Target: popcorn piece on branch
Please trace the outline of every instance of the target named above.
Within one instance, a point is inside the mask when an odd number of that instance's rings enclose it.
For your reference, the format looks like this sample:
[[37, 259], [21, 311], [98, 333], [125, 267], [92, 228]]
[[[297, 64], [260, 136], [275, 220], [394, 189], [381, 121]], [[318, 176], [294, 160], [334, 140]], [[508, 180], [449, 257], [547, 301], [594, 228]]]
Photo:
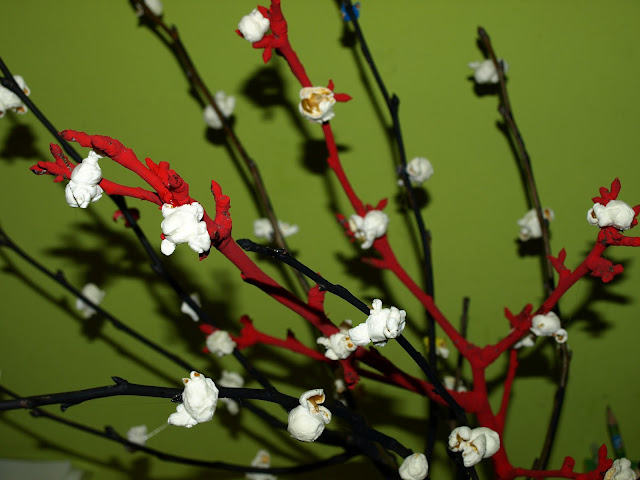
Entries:
[[89, 203], [98, 201], [102, 197], [103, 189], [98, 185], [102, 178], [102, 172], [97, 160], [103, 157], [91, 150], [86, 158], [74, 168], [69, 181], [65, 188], [65, 198], [68, 204], [72, 207], [88, 208]]
[[[0, 85], [0, 118], [4, 117], [6, 111], [10, 110], [20, 114], [25, 114], [28, 110], [27, 108], [17, 95], [12, 91], [4, 86]], [[22, 76], [14, 75], [13, 78], [18, 86], [27, 96], [30, 94], [30, 90], [27, 86]]]
[[177, 406], [176, 412], [170, 415], [168, 419], [168, 424], [190, 428], [199, 423], [210, 421], [213, 417], [216, 408], [219, 392], [216, 386], [212, 380], [197, 372], [192, 371], [190, 375], [190, 379], [184, 378], [182, 380], [185, 386], [182, 396], [182, 403]]
[[423, 480], [428, 475], [428, 463], [424, 454], [420, 453], [415, 453], [405, 458], [399, 469], [400, 478], [404, 480]]
[[[264, 468], [270, 468], [270, 453], [266, 450], [259, 450], [254, 458], [251, 463], [251, 467]], [[271, 474], [265, 473], [246, 473], [245, 478], [249, 480], [277, 480], [277, 477]]]
[[292, 437], [304, 442], [313, 442], [321, 435], [324, 430], [326, 424], [330, 422], [332, 414], [326, 407], [320, 406], [325, 400], [325, 395], [323, 389], [313, 389], [302, 394], [299, 401], [300, 405], [291, 410], [288, 417], [288, 430]]
[[207, 231], [207, 226], [203, 220], [204, 209], [198, 202], [195, 202], [175, 207], [169, 204], [164, 204], [162, 208], [162, 213], [165, 218], [161, 224], [163, 235], [161, 246], [162, 253], [168, 256], [174, 252], [177, 244], [187, 243], [191, 249], [200, 254], [207, 251], [211, 248], [211, 240]]
[[332, 360], [343, 360], [349, 357], [351, 353], [355, 351], [357, 347], [353, 342], [349, 336], [349, 329], [351, 326], [351, 320], [345, 320], [339, 331], [327, 337], [319, 337], [316, 342], [326, 348], [325, 356]]
[[333, 91], [325, 87], [303, 87], [300, 92], [299, 112], [308, 120], [315, 123], [322, 123], [331, 120], [334, 116], [333, 107], [336, 102]]
[[369, 316], [366, 321], [353, 328], [349, 329], [349, 335], [354, 344], [358, 346], [364, 346], [371, 342], [376, 346], [384, 346], [389, 339], [395, 338], [401, 334], [404, 329], [406, 313], [404, 310], [399, 310], [393, 306], [389, 308], [382, 308], [382, 301], [379, 299], [374, 299], [372, 303], [372, 308]]
[[531, 326], [530, 330], [537, 336], [552, 336], [556, 338], [557, 343], [565, 343], [568, 338], [568, 334], [565, 329], [561, 328], [561, 322], [557, 315], [551, 311], [544, 315], [540, 314], [533, 317], [531, 321]]
[[270, 22], [258, 9], [254, 9], [250, 14], [243, 16], [238, 24], [238, 33], [242, 35], [247, 41], [254, 43], [262, 40], [265, 34], [270, 28]]
[[[244, 385], [244, 380], [242, 376], [237, 373], [224, 370], [222, 372], [222, 377], [218, 381], [218, 385], [228, 388], [242, 388]], [[235, 415], [239, 412], [240, 405], [236, 400], [229, 398], [222, 398], [221, 401], [226, 405], [227, 409], [230, 414]]]
[[[195, 322], [199, 321], [199, 316], [187, 303], [183, 301], [181, 305], [181, 312], [189, 316]], [[201, 305], [201, 301], [198, 293], [194, 291], [190, 296], [194, 303], [200, 307]]]
[[[492, 60], [488, 59], [480, 62], [472, 62], [467, 65], [474, 70], [474, 79], [477, 84], [497, 84], [499, 81], [498, 73]], [[506, 61], [501, 59], [499, 61], [502, 66], [505, 75], [509, 68], [509, 66]]]
[[[267, 240], [272, 241], [274, 236], [274, 231], [270, 221], [268, 218], [258, 218], [253, 223], [254, 234], [257, 238], [261, 238]], [[278, 220], [278, 225], [283, 236], [288, 237], [297, 233], [298, 233], [299, 229], [298, 225], [294, 225]]]
[[215, 355], [221, 357], [232, 353], [236, 346], [236, 342], [234, 342], [228, 332], [224, 330], [217, 330], [206, 337], [206, 345], [208, 350]]
[[[405, 170], [408, 176], [410, 182], [414, 185], [418, 185], [430, 179], [434, 172], [433, 166], [427, 158], [421, 157], [416, 157], [407, 163]], [[398, 180], [398, 185], [402, 186], [403, 184], [402, 178]]]
[[148, 430], [146, 425], [135, 426], [130, 428], [127, 432], [127, 438], [130, 442], [135, 443], [139, 445], [145, 445], [147, 438]]
[[[155, 15], [159, 17], [163, 14], [163, 4], [161, 0], [143, 0], [143, 2], [151, 12]], [[143, 16], [144, 11], [140, 5], [136, 3], [136, 15], [139, 17]]]
[[[520, 229], [519, 237], [521, 241], [526, 241], [532, 238], [535, 239], [542, 237], [542, 231], [538, 217], [535, 209], [530, 209], [523, 217], [516, 222]], [[542, 211], [543, 217], [549, 222], [554, 221], [554, 211], [548, 208], [544, 208]]]
[[587, 218], [588, 222], [593, 225], [602, 228], [612, 226], [619, 230], [629, 230], [637, 213], [625, 202], [618, 200], [611, 200], [605, 205], [597, 203], [588, 211]]
[[[223, 91], [221, 90], [215, 93], [214, 98], [216, 104], [225, 118], [228, 118], [232, 115], [235, 108], [236, 99], [233, 95], [228, 95]], [[223, 127], [223, 123], [212, 105], [207, 105], [203, 112], [203, 117], [206, 124], [213, 129], [220, 129]]]
[[495, 454], [500, 448], [500, 439], [498, 434], [494, 431], [488, 428], [480, 427], [473, 429], [466, 426], [462, 426], [454, 429], [449, 436], [449, 450], [456, 452], [462, 452], [463, 463], [467, 468], [475, 465], [485, 458], [488, 458]]
[[634, 470], [631, 466], [631, 462], [626, 458], [623, 458], [614, 460], [612, 467], [605, 472], [604, 480], [636, 480], [636, 475]]
[[349, 228], [354, 235], [355, 239], [361, 242], [361, 248], [366, 249], [370, 248], [375, 240], [385, 235], [389, 224], [389, 218], [382, 210], [371, 210], [365, 214], [364, 218], [355, 214], [349, 218]]
[[[105, 297], [106, 292], [102, 290], [93, 283], [87, 283], [81, 290], [82, 295], [96, 305], [99, 305]], [[95, 309], [88, 305], [81, 299], [77, 297], [76, 302], [76, 309], [80, 311], [84, 319], [88, 319], [97, 312]]]

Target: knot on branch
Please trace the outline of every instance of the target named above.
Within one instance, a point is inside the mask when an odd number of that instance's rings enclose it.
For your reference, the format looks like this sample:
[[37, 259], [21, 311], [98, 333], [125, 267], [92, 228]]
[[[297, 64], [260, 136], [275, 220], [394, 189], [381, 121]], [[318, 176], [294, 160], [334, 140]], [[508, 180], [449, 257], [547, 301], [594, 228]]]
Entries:
[[570, 271], [564, 264], [566, 257], [566, 252], [564, 248], [559, 252], [558, 257], [549, 256], [547, 257], [558, 274], [562, 278], [570, 275]]
[[212, 180], [211, 185], [211, 191], [215, 202], [216, 214], [212, 223], [208, 222], [208, 231], [213, 243], [214, 242], [218, 245], [224, 240], [231, 237], [232, 224], [232, 220], [229, 213], [230, 205], [230, 198], [222, 193], [222, 188], [216, 181]]
[[623, 266], [619, 264], [614, 265], [610, 260], [600, 257], [595, 257], [593, 258], [588, 258], [586, 265], [591, 270], [591, 276], [601, 278], [604, 283], [610, 282], [617, 275], [623, 272]]

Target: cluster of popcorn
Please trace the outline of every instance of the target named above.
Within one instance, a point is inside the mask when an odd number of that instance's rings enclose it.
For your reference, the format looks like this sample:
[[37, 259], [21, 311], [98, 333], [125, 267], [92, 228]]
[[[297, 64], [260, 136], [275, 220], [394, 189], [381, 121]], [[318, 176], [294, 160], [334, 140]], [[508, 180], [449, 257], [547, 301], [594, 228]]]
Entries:
[[[407, 163], [405, 170], [408, 177], [412, 185], [419, 185], [430, 179], [434, 172], [433, 166], [427, 158], [421, 157], [416, 157]], [[398, 185], [402, 186], [403, 184], [402, 178], [398, 180]]]
[[[82, 295], [85, 297], [95, 305], [99, 305], [105, 297], [106, 292], [102, 290], [93, 283], [87, 283], [81, 290]], [[84, 302], [81, 298], [76, 298], [76, 309], [79, 310], [83, 318], [87, 319], [96, 313], [96, 310], [92, 307]]]
[[319, 337], [316, 342], [326, 348], [325, 356], [332, 360], [347, 359], [351, 353], [357, 349], [357, 345], [354, 344], [349, 335], [349, 330], [353, 323], [347, 318], [340, 327], [340, 331], [331, 335], [328, 337]]
[[217, 404], [218, 396], [219, 392], [215, 384], [212, 380], [197, 372], [192, 371], [189, 378], [183, 378], [182, 380], [185, 386], [182, 396], [182, 402], [176, 407], [176, 412], [170, 415], [168, 419], [168, 424], [190, 428], [199, 423], [210, 421], [213, 417]]
[[[214, 100], [218, 108], [224, 117], [224, 118], [228, 118], [232, 115], [235, 108], [236, 99], [233, 95], [228, 95], [223, 91], [219, 91], [214, 94]], [[203, 117], [206, 124], [213, 129], [222, 129], [223, 125], [222, 121], [215, 110], [212, 105], [207, 105], [203, 112]]]
[[450, 450], [454, 452], [462, 452], [462, 458], [465, 467], [471, 467], [475, 465], [485, 458], [488, 458], [495, 454], [500, 448], [500, 439], [498, 434], [494, 431], [485, 427], [479, 427], [472, 429], [466, 426], [462, 426], [454, 429], [449, 436], [448, 442]]
[[81, 163], [76, 166], [71, 174], [70, 180], [65, 187], [65, 198], [68, 204], [72, 207], [88, 208], [89, 203], [98, 201], [102, 197], [103, 190], [98, 184], [102, 179], [102, 172], [97, 160], [103, 157], [91, 150], [88, 155]]
[[242, 17], [238, 25], [238, 30], [246, 40], [252, 43], [259, 42], [270, 28], [270, 23], [269, 19], [264, 17], [258, 9], [253, 9], [251, 13]]
[[[272, 241], [274, 237], [274, 230], [270, 221], [268, 218], [260, 218], [255, 220], [253, 224], [254, 234], [257, 238], [261, 238], [270, 241]], [[278, 220], [278, 225], [281, 232], [284, 237], [288, 237], [299, 232], [299, 227], [282, 221]]]
[[593, 207], [587, 212], [587, 220], [590, 224], [602, 228], [612, 226], [619, 230], [626, 230], [630, 229], [636, 214], [632, 207], [620, 200], [609, 200], [607, 204], [603, 205], [599, 203], [595, 203]]
[[[222, 376], [217, 383], [221, 386], [227, 388], [242, 388], [244, 385], [244, 380], [242, 376], [237, 373], [224, 370], [222, 372]], [[237, 415], [240, 407], [238, 402], [236, 400], [229, 398], [222, 398], [221, 400], [225, 405], [229, 413], [233, 415]]]
[[[526, 241], [530, 239], [542, 238], [542, 229], [535, 209], [530, 209], [523, 217], [517, 221], [517, 224], [520, 228], [519, 237], [521, 241]], [[545, 207], [542, 211], [544, 218], [550, 223], [555, 217], [553, 210]]]
[[[271, 463], [271, 459], [270, 454], [267, 450], [259, 450], [254, 458], [251, 463], [251, 467], [262, 468], [269, 468]], [[265, 473], [257, 473], [246, 473], [245, 478], [249, 480], [277, 480], [277, 477], [271, 474]]]
[[424, 454], [418, 453], [414, 453], [404, 459], [402, 464], [399, 469], [400, 478], [404, 480], [421, 480], [425, 479], [428, 473], [428, 463]]
[[[472, 62], [467, 65], [474, 70], [473, 76], [476, 83], [479, 84], [497, 84], [499, 81], [499, 75], [492, 60], [488, 59], [480, 62]], [[509, 66], [506, 61], [500, 59], [499, 61], [505, 74], [508, 70]]]
[[169, 256], [174, 252], [177, 244], [187, 243], [191, 249], [200, 254], [210, 250], [211, 246], [211, 240], [207, 231], [206, 223], [202, 221], [204, 213], [203, 207], [197, 202], [178, 206], [167, 204], [162, 205], [162, 212], [164, 219], [161, 224], [161, 228], [163, 233], [163, 239], [161, 245], [161, 250], [163, 254]]
[[388, 216], [382, 210], [371, 210], [362, 217], [355, 214], [350, 216], [349, 223], [349, 227], [354, 236], [361, 244], [361, 249], [367, 249], [371, 247], [376, 239], [380, 238], [386, 234], [389, 222]]
[[293, 438], [305, 442], [313, 442], [321, 435], [324, 430], [326, 424], [330, 422], [332, 415], [327, 408], [320, 405], [325, 402], [325, 395], [323, 389], [313, 389], [302, 394], [299, 399], [300, 404], [294, 408], [289, 412], [287, 429]]
[[211, 353], [219, 357], [231, 354], [234, 350], [237, 344], [231, 337], [227, 331], [223, 330], [217, 330], [206, 337], [206, 347]]
[[379, 299], [374, 299], [372, 303], [372, 308], [366, 321], [353, 328], [349, 329], [348, 333], [353, 343], [357, 346], [364, 346], [372, 342], [376, 346], [384, 346], [389, 339], [395, 338], [401, 334], [405, 327], [405, 320], [406, 314], [405, 310], [400, 310], [393, 306], [389, 308], [382, 308], [382, 301]]
[[[27, 113], [28, 109], [16, 94], [9, 89], [1, 85], [0, 86], [0, 118], [4, 117], [5, 113], [9, 110], [21, 114]], [[18, 86], [27, 96], [30, 94], [30, 90], [27, 86], [22, 76], [14, 75], [13, 78]]]
[[536, 336], [553, 336], [557, 343], [565, 343], [568, 338], [568, 334], [566, 330], [561, 327], [561, 323], [559, 317], [553, 312], [549, 312], [543, 315], [539, 314], [534, 316], [531, 321], [532, 325], [530, 329]]

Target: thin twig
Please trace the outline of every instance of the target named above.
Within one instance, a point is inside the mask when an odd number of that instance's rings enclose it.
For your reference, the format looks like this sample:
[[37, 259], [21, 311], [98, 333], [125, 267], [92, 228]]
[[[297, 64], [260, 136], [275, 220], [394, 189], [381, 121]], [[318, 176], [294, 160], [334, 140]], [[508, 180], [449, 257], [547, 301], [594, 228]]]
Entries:
[[[417, 226], [422, 248], [423, 262], [423, 273], [426, 281], [425, 292], [434, 299], [434, 290], [433, 267], [431, 253], [431, 232], [426, 229], [416, 198], [415, 193], [407, 174], [406, 154], [399, 117], [399, 111], [400, 98], [395, 94], [390, 96], [370, 51], [363, 32], [359, 24], [357, 16], [351, 0], [341, 0], [357, 35], [363, 56], [369, 66], [390, 113], [397, 147], [400, 166], [400, 173]], [[429, 423], [427, 433], [426, 457], [430, 461], [435, 443], [438, 422], [437, 403], [429, 399]], [[427, 317], [427, 331], [429, 346], [429, 361], [437, 377], [436, 340], [435, 322], [432, 316], [425, 312]]]
[[[554, 270], [550, 260], [551, 250], [548, 221], [544, 216], [533, 173], [530, 157], [527, 151], [521, 134], [515, 120], [509, 98], [502, 62], [498, 58], [492, 46], [489, 35], [482, 27], [478, 27], [478, 33], [484, 49], [493, 63], [499, 80], [501, 103], [499, 107], [499, 111], [503, 117], [515, 144], [521, 170], [525, 178], [528, 193], [528, 197], [534, 208], [541, 228], [544, 251], [542, 261], [544, 274], [543, 285], [546, 297], [550, 295], [554, 288]], [[565, 395], [566, 384], [568, 380], [571, 356], [566, 344], [562, 344], [559, 351], [561, 370], [554, 399], [554, 404], [541, 453], [534, 463], [533, 469], [546, 469], [558, 426]], [[554, 308], [555, 313], [560, 316], [559, 304], [556, 304]]]
[[[274, 243], [280, 248], [288, 248], [283, 234], [279, 226], [278, 221], [257, 164], [245, 149], [230, 123], [217, 104], [214, 97], [198, 72], [182, 41], [175, 25], [169, 27], [161, 18], [157, 16], [148, 8], [143, 0], [133, 0], [134, 6], [143, 12], [144, 17], [154, 26], [159, 27], [168, 37], [167, 44], [178, 60], [184, 71], [187, 79], [195, 91], [200, 93], [204, 99], [204, 102], [213, 108], [221, 122], [226, 137], [232, 144], [253, 178], [255, 191], [261, 206], [271, 224], [274, 234]], [[305, 293], [309, 290], [309, 286], [304, 276], [296, 272], [296, 276], [301, 287]]]

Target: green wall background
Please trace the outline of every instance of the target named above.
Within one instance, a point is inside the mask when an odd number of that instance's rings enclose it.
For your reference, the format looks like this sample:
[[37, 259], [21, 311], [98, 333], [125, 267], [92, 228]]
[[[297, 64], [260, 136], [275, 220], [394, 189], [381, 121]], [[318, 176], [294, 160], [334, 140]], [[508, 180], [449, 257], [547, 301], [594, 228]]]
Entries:
[[[623, 201], [640, 203], [638, 147], [640, 3], [592, 1], [385, 2], [363, 1], [361, 23], [388, 87], [401, 98], [401, 118], [408, 156], [430, 157], [436, 173], [426, 185], [425, 219], [432, 231], [437, 300], [441, 310], [456, 322], [463, 295], [471, 296], [470, 338], [479, 345], [498, 340], [508, 329], [502, 311], [541, 301], [538, 259], [518, 255], [516, 220], [528, 209], [519, 174], [507, 141], [498, 129], [497, 97], [475, 95], [467, 63], [482, 57], [475, 43], [477, 25], [487, 28], [498, 54], [510, 63], [509, 86], [515, 113], [529, 150], [543, 203], [556, 211], [551, 233], [554, 252], [567, 248], [567, 265], [576, 266], [597, 235], [584, 218], [599, 187], [620, 176]], [[148, 29], [140, 26], [127, 1], [9, 1], [3, 2], [0, 54], [15, 73], [24, 76], [38, 105], [60, 130], [69, 128], [116, 137], [143, 157], [168, 161], [192, 186], [192, 195], [210, 209], [209, 181], [215, 178], [231, 198], [235, 238], [252, 236], [252, 221], [260, 215], [241, 173], [224, 147], [208, 141], [202, 115], [173, 56]], [[378, 296], [409, 311], [408, 337], [418, 346], [423, 329], [420, 307], [393, 277], [363, 268], [335, 221], [334, 212], [351, 213], [344, 196], [319, 159], [305, 160], [304, 142], [321, 140], [321, 130], [297, 115], [298, 86], [280, 57], [263, 66], [260, 53], [234, 34], [238, 19], [256, 6], [253, 2], [165, 1], [165, 20], [177, 25], [195, 64], [213, 92], [220, 89], [237, 96], [236, 131], [260, 167], [280, 219], [300, 225], [300, 233], [289, 240], [299, 259], [367, 301]], [[51, 137], [32, 115], [8, 115], [0, 121], [1, 225], [24, 249], [80, 287], [89, 280], [108, 290], [103, 305], [124, 321], [209, 372], [240, 368], [229, 357], [219, 360], [199, 354], [203, 340], [189, 319], [180, 313], [178, 299], [152, 273], [131, 232], [112, 222], [113, 204], [103, 200], [82, 211], [65, 205], [62, 185], [30, 174], [28, 166], [47, 157]], [[26, 396], [109, 384], [112, 374], [136, 383], [179, 386], [186, 373], [105, 324], [83, 321], [73, 309], [73, 298], [9, 251], [0, 251], [3, 310], [1, 361], [2, 383]], [[608, 258], [625, 265], [625, 274], [603, 288], [599, 281], [583, 280], [561, 301], [573, 356], [570, 386], [550, 467], [559, 467], [565, 454], [574, 456], [580, 466], [592, 443], [608, 442], [604, 411], [611, 404], [620, 422], [630, 458], [640, 459], [637, 367], [639, 251], [620, 249], [607, 251]], [[418, 276], [411, 227], [402, 219], [386, 127], [390, 122], [360, 55], [341, 45], [342, 26], [335, 2], [307, 2], [283, 1], [293, 44], [316, 85], [334, 79], [337, 91], [352, 94], [353, 102], [337, 105], [333, 124], [346, 170], [361, 197], [371, 203], [389, 197], [390, 240], [410, 272]], [[98, 479], [239, 478], [161, 462], [17, 410], [0, 416], [0, 457], [69, 460]], [[314, 344], [314, 334], [299, 319], [241, 280], [229, 263], [215, 252], [203, 263], [185, 246], [165, 262], [201, 295], [210, 314], [233, 330], [240, 315], [248, 313], [262, 330], [281, 336], [290, 327], [301, 340]], [[249, 463], [258, 447], [270, 448], [277, 466], [330, 456], [334, 449], [291, 442], [285, 433], [271, 431], [245, 411], [234, 419], [222, 409], [213, 422], [190, 430], [171, 428], [149, 441], [151, 446], [194, 457]], [[553, 399], [555, 368], [551, 346], [542, 342], [523, 354], [504, 439], [513, 464], [528, 467], [539, 452]], [[417, 450], [424, 448], [425, 407], [421, 398], [365, 381], [357, 394], [373, 425]], [[164, 400], [115, 397], [74, 407], [64, 415], [99, 428], [109, 424], [121, 432], [142, 422], [155, 429], [175, 409]], [[295, 396], [327, 379], [325, 372], [308, 361], [277, 350], [257, 348], [248, 355], [285, 392]], [[141, 206], [143, 228], [159, 248], [160, 214], [147, 204]], [[344, 318], [363, 320], [349, 305], [329, 297], [326, 309], [337, 324]], [[101, 161], [104, 177], [131, 185], [140, 184], [115, 164]], [[398, 345], [389, 345], [383, 353], [418, 375]], [[276, 79], [261, 99], [249, 93], [254, 78]], [[330, 470], [338, 479], [366, 468], [359, 461]], [[492, 397], [499, 400], [502, 363], [491, 370], [497, 384]], [[433, 478], [447, 478], [448, 464], [435, 462]], [[282, 279], [281, 268], [259, 259], [266, 272]], [[326, 470], [304, 478], [327, 478]]]

